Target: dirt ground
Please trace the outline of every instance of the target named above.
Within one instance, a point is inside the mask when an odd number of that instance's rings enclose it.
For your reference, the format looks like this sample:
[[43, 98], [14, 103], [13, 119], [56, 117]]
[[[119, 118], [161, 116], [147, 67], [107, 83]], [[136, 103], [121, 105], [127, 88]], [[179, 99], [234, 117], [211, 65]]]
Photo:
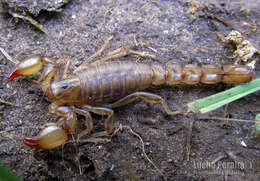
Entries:
[[[118, 132], [112, 137], [106, 137], [98, 143], [90, 143], [82, 141], [78, 144], [72, 141], [84, 128], [84, 118], [78, 115], [79, 123], [77, 131], [64, 146], [48, 151], [44, 150], [34, 151], [23, 145], [23, 137], [28, 136], [34, 136], [39, 132], [40, 126], [48, 122], [56, 122], [57, 116], [48, 113], [48, 103], [38, 85], [34, 84], [30, 80], [37, 77], [18, 78], [9, 84], [6, 83], [8, 75], [14, 69], [14, 64], [0, 54], [0, 95], [2, 100], [9, 101], [18, 106], [13, 106], [0, 103], [0, 162], [11, 170], [23, 180], [101, 180], [145, 180], [149, 181], [172, 180], [260, 180], [260, 141], [254, 138], [256, 132], [253, 123], [210, 119], [210, 117], [220, 117], [253, 120], [256, 114], [260, 112], [259, 92], [250, 95], [206, 115], [209, 119], [205, 120], [200, 119], [200, 115], [194, 114], [174, 116], [167, 116], [161, 105], [151, 105], [139, 100], [126, 106], [115, 109], [116, 128], [121, 124], [131, 127], [133, 131], [140, 135], [143, 140], [146, 154], [162, 172], [162, 174], [149, 162], [143, 153], [141, 141], [127, 129]], [[123, 61], [128, 60], [146, 62], [158, 61], [163, 64], [170, 61], [184, 63], [215, 63], [226, 64], [235, 62], [231, 57], [235, 47], [223, 43], [218, 37], [216, 33], [223, 35], [228, 33], [232, 30], [238, 30], [259, 49], [260, 47], [259, 21], [260, 17], [260, 4], [255, 1], [218, 1], [201, 1], [196, 3], [189, 1], [148, 1], [112, 0], [108, 1], [94, 0], [89, 1], [75, 0], [62, 7], [62, 12], [53, 12], [41, 11], [39, 16], [34, 19], [41, 24], [48, 34], [43, 33], [24, 20], [16, 19], [3, 11], [0, 15], [0, 46], [16, 60], [20, 60], [32, 54], [38, 54], [58, 58], [70, 58], [74, 67], [97, 51], [106, 39], [112, 35], [115, 36], [107, 51], [111, 51], [124, 45], [134, 45], [135, 41], [147, 43], [153, 49], [138, 49], [156, 55], [158, 60], [143, 59], [130, 57], [119, 58]], [[152, 88], [148, 90], [164, 97], [172, 109], [176, 103], [186, 111], [186, 104], [197, 99], [225, 90], [233, 85], [213, 85], [181, 86]], [[193, 122], [191, 139], [190, 160], [186, 161], [186, 147], [188, 131]], [[95, 122], [93, 134], [104, 130], [102, 118], [93, 114]], [[259, 65], [256, 65], [256, 77], [259, 77]], [[248, 147], [243, 147], [242, 140], [246, 143]], [[215, 168], [211, 163], [216, 161]]]

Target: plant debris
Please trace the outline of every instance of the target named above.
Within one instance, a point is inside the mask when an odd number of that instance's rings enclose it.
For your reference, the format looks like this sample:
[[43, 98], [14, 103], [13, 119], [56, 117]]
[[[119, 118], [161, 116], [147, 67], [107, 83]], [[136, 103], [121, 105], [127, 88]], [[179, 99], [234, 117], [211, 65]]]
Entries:
[[27, 0], [19, 1], [21, 0], [2, 0], [2, 2], [1, 3], [6, 5], [15, 12], [19, 13], [23, 12], [24, 13], [31, 14], [34, 16], [38, 16], [40, 12], [40, 11], [44, 10], [47, 11], [58, 12], [62, 11], [61, 7], [70, 2], [70, 0], [39, 0], [35, 1]]

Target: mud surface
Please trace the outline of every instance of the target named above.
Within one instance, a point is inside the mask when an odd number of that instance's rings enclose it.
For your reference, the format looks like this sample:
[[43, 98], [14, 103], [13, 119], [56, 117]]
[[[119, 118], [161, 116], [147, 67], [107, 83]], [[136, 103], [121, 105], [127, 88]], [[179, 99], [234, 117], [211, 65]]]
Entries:
[[[44, 34], [27, 22], [20, 19], [15, 19], [5, 13], [0, 14], [0, 47], [4, 48], [14, 59], [20, 60], [32, 54], [38, 54], [58, 58], [71, 58], [73, 66], [77, 66], [88, 57], [95, 53], [107, 38], [113, 35], [114, 37], [107, 52], [111, 51], [124, 45], [134, 45], [135, 41], [149, 44], [156, 52], [151, 49], [138, 49], [156, 55], [157, 60], [128, 57], [119, 58], [123, 61], [128, 60], [146, 62], [158, 61], [163, 64], [170, 61], [184, 63], [217, 63], [224, 64], [233, 63], [232, 54], [234, 47], [223, 43], [218, 37], [216, 33], [223, 35], [228, 33], [232, 30], [238, 30], [259, 49], [260, 41], [259, 27], [260, 11], [258, 1], [238, 1], [234, 4], [227, 1], [215, 2], [209, 5], [207, 1], [197, 3], [186, 1], [102, 1], [95, 0], [87, 1], [76, 0], [62, 7], [63, 11], [58, 13], [42, 11], [35, 19], [45, 28], [48, 33]], [[0, 102], [0, 162], [11, 169], [14, 173], [24, 180], [148, 180], [155, 181], [164, 180], [161, 174], [151, 165], [142, 152], [142, 146], [140, 140], [127, 129], [118, 132], [112, 137], [106, 137], [96, 143], [88, 143], [83, 141], [76, 143], [72, 141], [59, 148], [47, 151], [34, 151], [23, 146], [23, 137], [36, 135], [39, 131], [40, 126], [48, 122], [56, 122], [57, 116], [48, 113], [49, 102], [44, 99], [44, 94], [37, 85], [32, 83], [31, 79], [36, 79], [38, 75], [25, 78], [19, 78], [7, 85], [6, 81], [9, 74], [15, 66], [0, 53], [0, 94], [2, 100], [9, 101], [19, 106], [11, 106]], [[142, 137], [147, 155], [162, 171], [167, 180], [259, 180], [260, 154], [259, 140], [254, 139], [255, 131], [254, 124], [245, 122], [234, 122], [208, 119], [204, 120], [199, 119], [199, 115], [193, 114], [168, 117], [160, 105], [151, 105], [139, 100], [126, 106], [115, 109], [116, 128], [121, 124], [130, 127]], [[161, 95], [172, 108], [177, 104], [185, 110], [187, 103], [195, 100], [227, 89], [232, 86], [220, 84], [210, 86], [200, 85], [151, 88], [148, 91]], [[254, 93], [225, 107], [212, 112], [206, 117], [221, 117], [254, 120], [255, 115], [260, 111], [259, 93]], [[185, 162], [188, 129], [194, 120], [191, 141], [190, 160]], [[95, 122], [93, 134], [104, 130], [102, 118], [93, 114]], [[76, 133], [69, 140], [73, 140], [85, 128], [83, 117], [78, 116], [79, 122]], [[259, 64], [256, 68], [256, 77], [259, 77]], [[218, 169], [209, 164], [215, 161]], [[248, 146], [243, 148], [241, 141], [245, 142]]]

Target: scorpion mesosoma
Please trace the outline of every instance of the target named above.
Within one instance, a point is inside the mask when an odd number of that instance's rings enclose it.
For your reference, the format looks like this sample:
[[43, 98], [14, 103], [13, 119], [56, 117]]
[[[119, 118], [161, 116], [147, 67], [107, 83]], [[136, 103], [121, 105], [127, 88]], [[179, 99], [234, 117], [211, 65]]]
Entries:
[[251, 80], [253, 76], [253, 70], [247, 66], [239, 65], [204, 65], [200, 66], [191, 64], [185, 66], [178, 64], [168, 64], [164, 65], [156, 64], [148, 64], [138, 63], [134, 61], [115, 61], [105, 62], [108, 60], [132, 54], [147, 57], [149, 54], [142, 52], [137, 52], [126, 46], [121, 48], [91, 64], [83, 65], [101, 54], [108, 44], [109, 39], [99, 51], [84, 62], [79, 68], [74, 71], [72, 75], [67, 75], [67, 70], [69, 63], [65, 68], [61, 79], [57, 74], [58, 64], [53, 59], [36, 55], [30, 56], [19, 63], [9, 77], [8, 82], [14, 78], [21, 75], [26, 76], [31, 75], [41, 70], [42, 66], [46, 66], [39, 81], [41, 87], [51, 104], [48, 112], [57, 114], [60, 118], [57, 123], [48, 123], [37, 136], [30, 138], [28, 137], [24, 138], [24, 144], [32, 148], [51, 149], [64, 144], [68, 138], [68, 134], [74, 133], [77, 123], [76, 113], [84, 115], [86, 119], [86, 126], [89, 133], [93, 128], [93, 123], [90, 112], [100, 115], [106, 115], [105, 128], [107, 134], [112, 134], [114, 127], [113, 108], [130, 103], [139, 98], [150, 103], [161, 103], [167, 114], [172, 115], [179, 113], [171, 111], [162, 97], [155, 94], [141, 91], [151, 86], [157, 86], [165, 84], [169, 85], [173, 85], [181, 83], [190, 84], [195, 84], [199, 83], [208, 84], [213, 84], [221, 82], [226, 84], [247, 82]]

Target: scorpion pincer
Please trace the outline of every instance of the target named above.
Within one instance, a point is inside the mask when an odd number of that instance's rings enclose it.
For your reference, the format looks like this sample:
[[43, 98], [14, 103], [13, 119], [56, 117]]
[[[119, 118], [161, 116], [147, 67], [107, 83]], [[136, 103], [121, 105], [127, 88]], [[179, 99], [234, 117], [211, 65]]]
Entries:
[[247, 82], [253, 79], [253, 71], [250, 67], [241, 65], [204, 65], [200, 66], [191, 64], [183, 65], [173, 63], [164, 65], [156, 64], [148, 64], [138, 63], [134, 61], [104, 61], [123, 56], [128, 55], [134, 52], [125, 47], [116, 53], [108, 56], [88, 65], [82, 65], [71, 75], [67, 75], [66, 67], [63, 76], [61, 79], [57, 74], [58, 65], [55, 60], [37, 55], [30, 56], [19, 63], [9, 77], [8, 82], [18, 76], [28, 76], [40, 71], [45, 64], [45, 67], [39, 80], [41, 88], [51, 103], [49, 107], [49, 112], [56, 114], [60, 117], [57, 123], [48, 123], [38, 135], [32, 138], [26, 137], [24, 140], [24, 144], [32, 148], [51, 149], [59, 146], [65, 143], [68, 138], [68, 134], [74, 133], [77, 123], [76, 113], [85, 116], [86, 120], [86, 126], [88, 131], [93, 130], [93, 123], [90, 112], [100, 115], [106, 115], [105, 128], [107, 134], [113, 133], [114, 127], [114, 113], [112, 109], [130, 103], [139, 98], [150, 103], [161, 103], [167, 114], [172, 115], [180, 113], [179, 111], [171, 111], [162, 97], [153, 93], [143, 92], [146, 88], [153, 86], [159, 86], [164, 84], [173, 85], [183, 83], [192, 85], [200, 83], [207, 84], [213, 84], [221, 82], [226, 84]]

